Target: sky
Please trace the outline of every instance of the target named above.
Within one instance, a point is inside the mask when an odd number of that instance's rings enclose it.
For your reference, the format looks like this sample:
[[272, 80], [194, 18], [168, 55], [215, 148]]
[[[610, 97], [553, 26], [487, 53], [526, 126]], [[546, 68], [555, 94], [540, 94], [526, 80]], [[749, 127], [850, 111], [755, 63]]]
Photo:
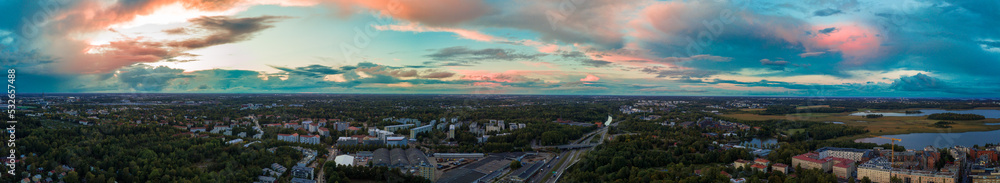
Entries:
[[275, 0], [0, 0], [0, 59], [5, 69], [14, 69], [18, 93], [133, 93], [337, 93], [622, 95], [747, 96], [808, 96], [941, 97], [999, 97], [1000, 89], [1000, 1], [988, 0], [752, 0]]

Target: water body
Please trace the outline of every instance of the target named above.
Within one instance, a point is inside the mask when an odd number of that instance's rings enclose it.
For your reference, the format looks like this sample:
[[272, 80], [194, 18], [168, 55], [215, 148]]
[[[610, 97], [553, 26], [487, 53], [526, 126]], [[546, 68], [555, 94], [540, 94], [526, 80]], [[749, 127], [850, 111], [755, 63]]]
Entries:
[[[933, 146], [937, 148], [941, 148], [950, 147], [958, 145], [962, 146], [971, 147], [974, 145], [979, 145], [981, 146], [987, 143], [991, 143], [995, 144], [1000, 143], [1000, 130], [993, 131], [968, 132], [956, 133], [917, 133], [894, 135], [883, 135], [886, 137], [901, 139], [903, 140], [895, 143], [901, 145], [909, 149], [921, 149], [928, 146]], [[878, 138], [865, 138], [855, 140], [855, 142], [863, 142], [881, 144], [889, 144], [891, 140]]]
[[881, 114], [884, 116], [924, 116], [932, 114], [943, 113], [973, 114], [983, 115], [985, 118], [1000, 119], [1000, 110], [990, 109], [984, 109], [962, 110], [952, 110], [930, 109], [920, 109], [921, 113], [909, 114], [903, 113], [883, 112], [858, 112], [850, 114], [852, 116], [864, 116], [868, 114]]
[[983, 123], [986, 125], [1000, 125], [1000, 123]]

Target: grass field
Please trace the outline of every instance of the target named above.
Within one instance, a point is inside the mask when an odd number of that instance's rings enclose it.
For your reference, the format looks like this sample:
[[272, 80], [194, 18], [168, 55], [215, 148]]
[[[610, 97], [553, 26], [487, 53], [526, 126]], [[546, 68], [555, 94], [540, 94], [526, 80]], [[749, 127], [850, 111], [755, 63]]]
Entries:
[[[846, 125], [866, 127], [871, 133], [853, 138], [868, 137], [878, 135], [917, 133], [933, 133], [946, 131], [951, 132], [983, 131], [987, 131], [1000, 129], [1000, 125], [984, 125], [984, 123], [999, 123], [1000, 119], [969, 120], [967, 121], [947, 120], [956, 123], [952, 125], [950, 129], [938, 128], [929, 125], [942, 120], [930, 120], [923, 116], [905, 117], [898, 117], [890, 116], [879, 118], [870, 119], [859, 116], [849, 116], [850, 112], [844, 113], [801, 113], [785, 115], [767, 115], [745, 114], [724, 114], [723, 116], [746, 120], [766, 120], [779, 119], [799, 121], [829, 122], [833, 121], [838, 122], [842, 122]], [[804, 129], [794, 129], [794, 132], [800, 132]], [[790, 130], [785, 133], [794, 133]]]

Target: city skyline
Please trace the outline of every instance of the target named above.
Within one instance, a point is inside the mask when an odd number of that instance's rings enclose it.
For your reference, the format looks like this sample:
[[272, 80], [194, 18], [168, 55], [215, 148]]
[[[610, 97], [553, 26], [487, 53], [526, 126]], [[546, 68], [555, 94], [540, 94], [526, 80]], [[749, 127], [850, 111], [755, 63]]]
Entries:
[[345, 93], [609, 95], [746, 96], [993, 97], [1000, 92], [1000, 41], [999, 2], [991, 1], [910, 0], [890, 3], [878, 1], [655, 1], [649, 0], [603, 1], [569, 0], [533, 1], [445, 0], [433, 1], [389, 0], [200, 1], [190, 0], [134, 1], [0, 1], [0, 9], [14, 16], [0, 18], [0, 60], [9, 68], [16, 68], [20, 93]]

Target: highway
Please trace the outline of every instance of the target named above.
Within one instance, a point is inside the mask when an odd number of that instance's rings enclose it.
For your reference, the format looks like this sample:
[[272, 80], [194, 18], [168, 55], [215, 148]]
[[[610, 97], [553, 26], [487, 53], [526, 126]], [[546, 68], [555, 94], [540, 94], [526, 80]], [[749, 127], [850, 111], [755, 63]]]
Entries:
[[[575, 149], [570, 149], [559, 154], [560, 159], [550, 159], [553, 168], [545, 168], [539, 171], [544, 171], [541, 175], [535, 176], [527, 182], [533, 182], [537, 183], [540, 182], [553, 183], [558, 181], [566, 170], [567, 169], [580, 160], [580, 159], [587, 151], [591, 150], [598, 145], [604, 142], [607, 137], [608, 126], [610, 126], [613, 118], [609, 116], [605, 126], [599, 129], [585, 135], [580, 139], [562, 146], [587, 145], [593, 145], [587, 148]], [[595, 137], [600, 138], [600, 140], [596, 143], [590, 143]], [[560, 147], [558, 146], [535, 146], [537, 148]], [[557, 172], [553, 177], [553, 171]]]

